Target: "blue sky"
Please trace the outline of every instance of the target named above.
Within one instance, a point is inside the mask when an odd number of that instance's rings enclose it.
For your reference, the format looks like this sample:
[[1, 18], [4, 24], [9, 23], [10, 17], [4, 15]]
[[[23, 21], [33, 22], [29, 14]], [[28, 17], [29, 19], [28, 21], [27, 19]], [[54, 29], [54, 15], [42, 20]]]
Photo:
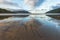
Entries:
[[[0, 0], [0, 7], [2, 8], [15, 9], [21, 9], [28, 10], [32, 10], [32, 12], [35, 12], [35, 10], [40, 10], [41, 13], [43, 11], [45, 12], [50, 10], [54, 8], [51, 7], [59, 4], [60, 4], [60, 0], [39, 0], [39, 2], [35, 4], [34, 8], [31, 7], [31, 8], [23, 2], [25, 1], [23, 0]], [[28, 0], [26, 0], [26, 1], [27, 1]], [[27, 2], [27, 4], [28, 4], [28, 3]], [[41, 11], [41, 10], [42, 10], [42, 11]]]

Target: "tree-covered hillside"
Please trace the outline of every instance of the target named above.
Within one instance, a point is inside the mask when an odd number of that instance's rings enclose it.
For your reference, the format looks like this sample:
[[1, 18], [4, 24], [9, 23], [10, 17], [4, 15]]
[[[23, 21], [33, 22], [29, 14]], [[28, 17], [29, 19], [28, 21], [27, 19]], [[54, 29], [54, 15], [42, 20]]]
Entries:
[[[56, 9], [46, 12], [49, 13], [53, 13], [51, 14], [55, 13], [59, 13], [60, 14], [60, 8]], [[56, 19], [60, 20], [60, 15], [47, 15], [48, 16], [49, 16]]]
[[56, 9], [46, 12], [49, 13], [60, 13], [60, 8]]
[[0, 13], [11, 13], [11, 11], [4, 9], [0, 8]]
[[[0, 14], [3, 13], [4, 14], [5, 13], [9, 14], [8, 13], [16, 14], [19, 13], [23, 13], [23, 14], [27, 13], [31, 13], [30, 12], [23, 10], [12, 11], [0, 8]], [[20, 15], [18, 16], [19, 15], [13, 17], [26, 17], [30, 15]], [[0, 16], [0, 20], [1, 19], [7, 18], [12, 16]]]

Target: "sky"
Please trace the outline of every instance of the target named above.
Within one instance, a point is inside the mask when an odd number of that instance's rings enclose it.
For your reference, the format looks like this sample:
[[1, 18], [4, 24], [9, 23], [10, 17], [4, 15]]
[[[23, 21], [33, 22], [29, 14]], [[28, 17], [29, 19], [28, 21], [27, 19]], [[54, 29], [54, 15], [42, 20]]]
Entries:
[[33, 13], [34, 12], [41, 12], [42, 14], [43, 11], [46, 12], [53, 9], [53, 6], [57, 6], [59, 4], [60, 6], [60, 0], [0, 0], [0, 8], [13, 9], [17, 10], [18, 9], [19, 9], [27, 10]]

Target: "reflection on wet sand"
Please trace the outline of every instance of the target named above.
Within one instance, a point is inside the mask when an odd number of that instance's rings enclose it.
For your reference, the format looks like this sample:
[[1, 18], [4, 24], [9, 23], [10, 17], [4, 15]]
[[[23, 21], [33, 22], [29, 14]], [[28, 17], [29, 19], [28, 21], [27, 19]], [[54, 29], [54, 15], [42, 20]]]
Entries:
[[[60, 38], [60, 32], [57, 28], [56, 25], [51, 22], [47, 21], [48, 20], [43, 20], [39, 18], [38, 19], [28, 18], [22, 19], [21, 21], [18, 17], [17, 19], [19, 20], [15, 20], [14, 18], [11, 19], [10, 17], [11, 21], [6, 21], [8, 20], [7, 18], [4, 22], [0, 22], [0, 40], [60, 40], [59, 36]], [[26, 19], [26, 22], [25, 20]], [[13, 20], [15, 21], [12, 21]]]

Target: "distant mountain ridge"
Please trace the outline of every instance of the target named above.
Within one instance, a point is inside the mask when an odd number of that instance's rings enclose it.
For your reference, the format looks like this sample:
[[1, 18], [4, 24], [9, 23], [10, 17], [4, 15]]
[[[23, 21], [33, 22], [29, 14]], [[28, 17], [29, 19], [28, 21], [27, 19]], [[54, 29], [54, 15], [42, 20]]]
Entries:
[[10, 10], [0, 8], [0, 13], [11, 13], [11, 11], [8, 11]]
[[[46, 12], [49, 13], [59, 13], [60, 14], [60, 8], [59, 8]], [[60, 20], [60, 15], [48, 15], [47, 16]]]
[[[8, 13], [6, 14], [10, 13], [14, 14], [21, 13], [25, 14], [26, 13], [30, 13], [30, 12], [23, 10], [15, 10], [13, 11], [5, 9], [0, 8], [0, 13], [5, 14], [3, 13]], [[0, 20], [1, 19], [7, 18], [12, 16], [0, 16]], [[20, 15], [18, 16], [13, 16], [16, 17], [26, 17], [30, 15]]]
[[12, 10], [4, 9], [0, 8], [0, 13], [28, 13], [26, 12], [30, 13], [28, 11], [22, 10], [16, 10], [10, 11]]
[[59, 8], [46, 12], [49, 13], [60, 13], [60, 8]]

